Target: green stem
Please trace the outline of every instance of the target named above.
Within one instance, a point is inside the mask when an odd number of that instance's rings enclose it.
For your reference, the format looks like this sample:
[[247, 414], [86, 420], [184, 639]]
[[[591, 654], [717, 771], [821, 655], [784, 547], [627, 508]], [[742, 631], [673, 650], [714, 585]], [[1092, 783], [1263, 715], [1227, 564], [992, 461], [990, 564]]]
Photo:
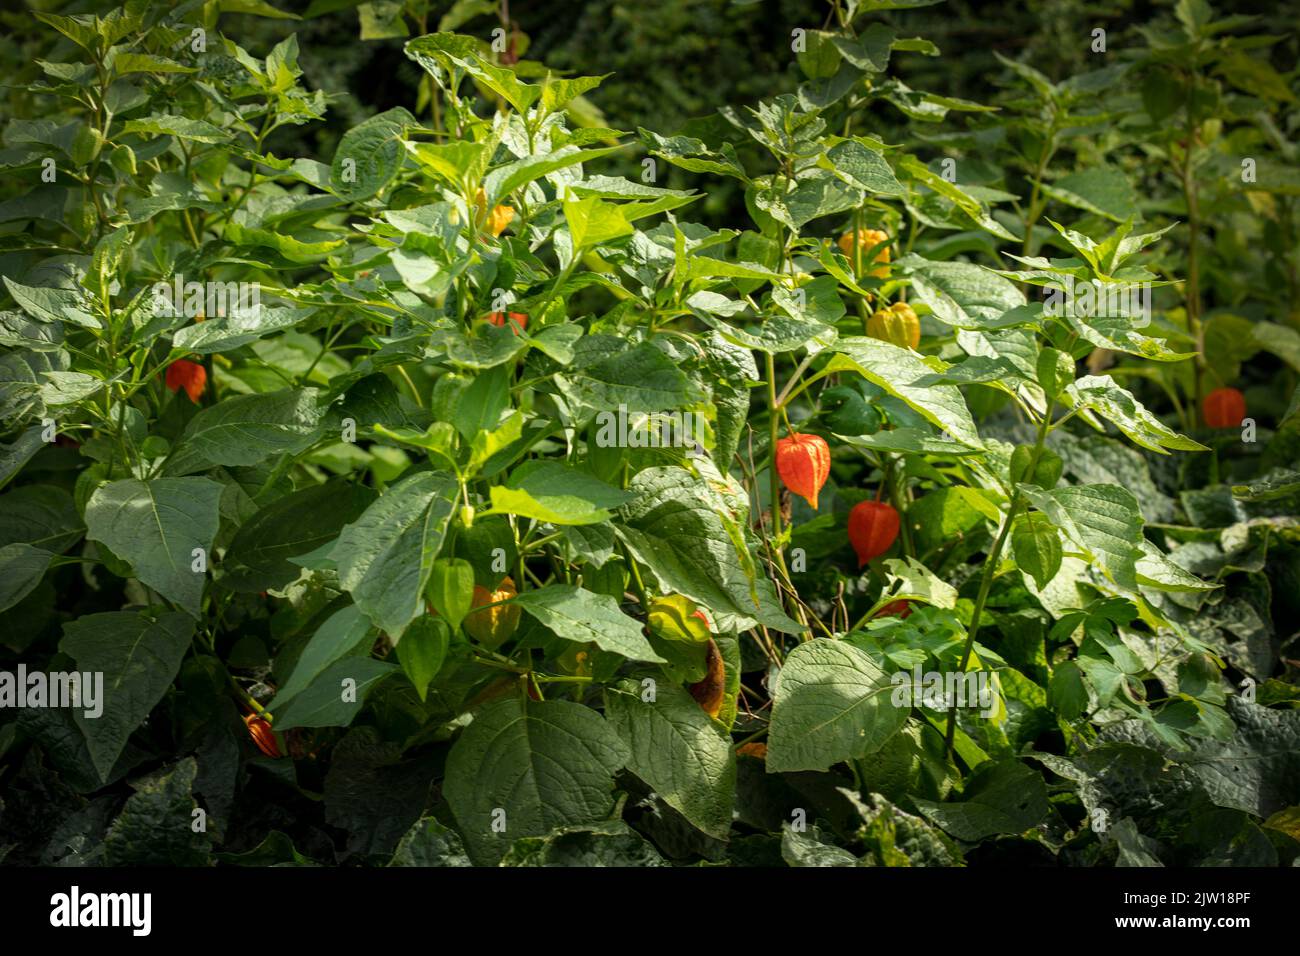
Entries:
[[[777, 398], [775, 380], [775, 367], [774, 356], [768, 352], [765, 357], [765, 368], [770, 409], [769, 420], [770, 447], [769, 452], [770, 503], [772, 516], [773, 540], [779, 539], [782, 533], [782, 522], [780, 510], [780, 480], [776, 465], [776, 456], [779, 437], [779, 413], [780, 405]], [[774, 545], [774, 552], [780, 556], [779, 542]]]
[[[1023, 503], [1023, 496], [1018, 489], [1012, 495], [1009, 509], [990, 551], [982, 574], [979, 588], [958, 671], [964, 674], [969, 663], [993, 579], [1001, 558], [1001, 554], [1011, 527]], [[1055, 402], [1054, 398], [1048, 402], [1038, 433], [1027, 474], [1033, 475], [1050, 429]], [[945, 755], [952, 752], [957, 722], [957, 713], [954, 705], [949, 714], [945, 737]]]

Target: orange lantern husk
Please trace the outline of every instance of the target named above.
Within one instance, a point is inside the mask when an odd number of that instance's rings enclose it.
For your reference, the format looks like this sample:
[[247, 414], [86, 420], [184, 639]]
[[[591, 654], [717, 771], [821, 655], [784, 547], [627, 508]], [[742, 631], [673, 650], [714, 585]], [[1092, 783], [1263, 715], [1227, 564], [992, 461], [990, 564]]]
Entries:
[[806, 499], [813, 510], [818, 509], [818, 493], [828, 479], [830, 464], [830, 450], [825, 440], [814, 434], [794, 434], [778, 440], [775, 458], [776, 469], [781, 480], [790, 491]]
[[859, 503], [851, 510], [848, 521], [848, 536], [859, 560], [859, 567], [865, 566], [869, 561], [887, 552], [897, 538], [900, 528], [900, 517], [897, 511], [887, 503], [867, 500]]
[[1244, 396], [1237, 388], [1225, 387], [1210, 391], [1204, 398], [1202, 404], [1202, 414], [1206, 425], [1211, 428], [1237, 428], [1246, 416], [1246, 404]]
[[165, 377], [166, 387], [173, 392], [183, 389], [194, 404], [199, 402], [206, 385], [207, 377], [207, 372], [203, 365], [184, 359], [179, 359], [168, 366]]

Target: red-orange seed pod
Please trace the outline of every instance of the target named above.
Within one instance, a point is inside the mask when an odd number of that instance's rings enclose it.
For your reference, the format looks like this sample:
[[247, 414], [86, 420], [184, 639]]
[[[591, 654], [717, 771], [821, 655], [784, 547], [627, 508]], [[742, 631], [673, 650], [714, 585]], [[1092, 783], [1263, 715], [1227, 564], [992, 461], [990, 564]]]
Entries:
[[848, 537], [858, 556], [860, 567], [889, 550], [898, 536], [900, 528], [900, 518], [898, 512], [888, 503], [867, 500], [859, 503], [851, 510], [848, 521]]
[[818, 506], [818, 494], [828, 478], [830, 465], [830, 450], [825, 440], [818, 436], [809, 434], [794, 434], [778, 440], [775, 458], [776, 469], [785, 486], [792, 492], [805, 498], [815, 511]]
[[[516, 335], [528, 326], [528, 317], [527, 313], [509, 312], [508, 316]], [[490, 312], [486, 317], [487, 322], [497, 327], [505, 326], [507, 319], [507, 313], [499, 312]]]
[[205, 387], [207, 379], [206, 369], [200, 364], [180, 358], [168, 366], [165, 377], [166, 387], [173, 392], [183, 389], [192, 401], [198, 403]]
[[1204, 397], [1202, 405], [1204, 422], [1211, 428], [1237, 428], [1246, 416], [1246, 402], [1243, 394], [1237, 388], [1225, 387], [1211, 391]]
[[251, 738], [261, 752], [271, 758], [283, 757], [271, 727], [270, 723], [256, 713], [251, 713], [243, 718]]

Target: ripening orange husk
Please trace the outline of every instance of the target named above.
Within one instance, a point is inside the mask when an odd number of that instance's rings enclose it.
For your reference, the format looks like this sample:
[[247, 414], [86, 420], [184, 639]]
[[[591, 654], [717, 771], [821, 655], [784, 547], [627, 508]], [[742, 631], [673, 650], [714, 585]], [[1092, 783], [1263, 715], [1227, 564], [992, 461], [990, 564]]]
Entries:
[[491, 592], [479, 585], [474, 586], [471, 604], [473, 610], [465, 617], [462, 627], [468, 635], [491, 649], [497, 648], [512, 636], [517, 628], [522, 609], [516, 604], [505, 604], [483, 609], [485, 605], [506, 601], [516, 596], [516, 587], [511, 577], [505, 577], [497, 586], [496, 590]]
[[689, 692], [705, 712], [712, 718], [716, 718], [720, 712], [725, 697], [725, 663], [716, 642], [710, 637], [706, 657], [706, 676], [700, 681], [689, 686]]
[[498, 237], [513, 220], [515, 215], [514, 209], [507, 205], [496, 205], [487, 216], [487, 229], [493, 237]]
[[513, 331], [517, 336], [523, 330], [527, 328], [529, 316], [525, 313], [511, 312], [507, 313], [499, 312], [489, 312], [485, 318], [488, 323], [497, 327], [505, 327], [507, 320], [507, 315]]
[[859, 560], [859, 567], [865, 566], [869, 561], [887, 552], [897, 538], [900, 528], [900, 517], [897, 511], [887, 503], [868, 500], [859, 503], [851, 510], [848, 521], [848, 536]]
[[1246, 416], [1246, 402], [1243, 394], [1236, 388], [1226, 387], [1213, 390], [1204, 397], [1202, 404], [1202, 415], [1207, 426], [1213, 428], [1237, 428]]
[[[873, 229], [866, 229], [856, 232], [851, 231], [843, 234], [838, 241], [839, 248], [852, 263], [854, 256], [854, 241], [856, 236], [857, 245], [867, 250], [876, 245], [885, 242], [889, 237], [885, 232]], [[878, 263], [890, 263], [890, 246], [884, 245], [877, 251], [874, 261]], [[872, 276], [883, 278], [887, 277], [889, 273], [889, 266], [885, 265], [870, 272]]]
[[206, 385], [207, 377], [206, 369], [200, 364], [184, 359], [178, 359], [167, 368], [165, 378], [166, 387], [173, 392], [183, 389], [194, 404], [199, 402]]
[[269, 722], [254, 712], [243, 718], [251, 738], [260, 751], [267, 756], [273, 758], [283, 757]]
[[767, 746], [765, 742], [753, 741], [739, 746], [736, 751], [738, 756], [751, 756], [761, 760], [765, 760], [767, 755]]
[[813, 510], [818, 509], [818, 494], [828, 478], [830, 465], [830, 450], [825, 440], [816, 435], [797, 433], [778, 440], [775, 458], [776, 469], [781, 480], [790, 491], [805, 498]]
[[866, 329], [869, 336], [902, 347], [915, 349], [919, 346], [921, 335], [919, 320], [913, 309], [905, 303], [892, 304], [888, 309], [877, 310], [868, 320]]

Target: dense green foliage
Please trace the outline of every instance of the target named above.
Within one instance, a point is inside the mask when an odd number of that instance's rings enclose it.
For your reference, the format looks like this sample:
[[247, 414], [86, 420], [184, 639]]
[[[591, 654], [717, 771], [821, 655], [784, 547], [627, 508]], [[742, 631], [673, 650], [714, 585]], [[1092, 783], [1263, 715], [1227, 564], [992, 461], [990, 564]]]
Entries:
[[[401, 52], [372, 115], [332, 85], [368, 54], [337, 34], [359, 11], [325, 0], [292, 20], [259, 0], [135, 3], [37, 13], [2, 52], [27, 83], [7, 89], [0, 197], [0, 859], [16, 864], [771, 865], [1292, 865], [1300, 851], [1300, 707], [1293, 623], [1300, 608], [1300, 432], [1295, 39], [1280, 24], [1186, 0], [1098, 37], [1075, 5], [1034, 7], [1034, 22], [1070, 24], [1069, 41], [999, 24], [999, 42], [968, 50], [924, 38], [993, 28], [924, 1], [668, 6], [660, 17], [601, 1], [566, 42], [541, 14], [487, 2], [361, 4], [361, 40]], [[3, 696], [19, 671], [103, 674], [102, 713]], [[659, 73], [602, 78], [662, 47]]]

